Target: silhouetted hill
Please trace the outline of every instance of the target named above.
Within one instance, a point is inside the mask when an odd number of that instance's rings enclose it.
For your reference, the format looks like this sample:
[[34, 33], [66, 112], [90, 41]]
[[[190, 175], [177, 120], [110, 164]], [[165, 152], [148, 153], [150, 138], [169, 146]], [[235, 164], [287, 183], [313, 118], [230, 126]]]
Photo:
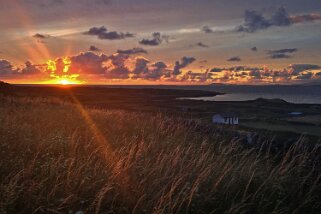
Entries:
[[289, 102], [284, 101], [286, 100], [276, 98], [274, 99], [273, 99], [260, 98], [256, 99], [252, 102], [259, 103], [273, 103], [282, 104], [286, 104]]
[[0, 94], [13, 94], [13, 92], [15, 87], [12, 85], [8, 83], [1, 81], [0, 82]]

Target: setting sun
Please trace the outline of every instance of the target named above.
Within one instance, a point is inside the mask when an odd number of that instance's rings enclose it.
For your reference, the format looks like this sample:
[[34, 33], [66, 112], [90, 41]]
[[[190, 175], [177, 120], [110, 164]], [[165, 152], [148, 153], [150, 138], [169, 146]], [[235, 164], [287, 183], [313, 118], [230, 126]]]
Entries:
[[76, 84], [66, 79], [62, 79], [64, 80], [60, 80], [58, 83], [62, 85], [65, 85]]

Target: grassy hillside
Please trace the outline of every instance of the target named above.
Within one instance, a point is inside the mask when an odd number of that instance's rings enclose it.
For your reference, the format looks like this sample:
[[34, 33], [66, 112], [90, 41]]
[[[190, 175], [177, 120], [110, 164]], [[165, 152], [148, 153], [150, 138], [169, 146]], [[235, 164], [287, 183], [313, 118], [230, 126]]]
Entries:
[[160, 115], [153, 115], [113, 110], [85, 109], [75, 99], [74, 104], [67, 103], [54, 99], [0, 97], [0, 213], [75, 213], [79, 211], [86, 213], [250, 213], [317, 213], [321, 208], [321, 172], [313, 158], [319, 150], [317, 144], [314, 149], [303, 149], [303, 142], [299, 142], [282, 155], [270, 152], [269, 141], [263, 142], [261, 147], [246, 147], [236, 140], [215, 131], [205, 134], [197, 124]]
[[[189, 87], [185, 88], [186, 90], [157, 88], [161, 86], [146, 86], [147, 88], [142, 88], [131, 86], [90, 86], [86, 85], [74, 86], [32, 85], [17, 85], [7, 88], [7, 90], [1, 90], [1, 83], [0, 86], [0, 94], [4, 93], [19, 97], [46, 98], [58, 98], [67, 101], [71, 101], [74, 96], [81, 104], [87, 107], [94, 108], [111, 109], [141, 112], [157, 113], [161, 112], [168, 115], [199, 119], [208, 124], [211, 123], [211, 119], [214, 114], [228, 112], [234, 112], [240, 117], [240, 125], [237, 129], [242, 131], [261, 132], [272, 132], [271, 136], [290, 138], [299, 138], [302, 133], [312, 138], [320, 138], [320, 126], [314, 120], [321, 117], [321, 105], [307, 104], [293, 104], [277, 99], [258, 99], [253, 101], [237, 102], [217, 102], [183, 99], [189, 97], [203, 97], [214, 96], [220, 93], [197, 90], [187, 90]], [[289, 112], [302, 112], [302, 116], [309, 117], [308, 120], [300, 121], [290, 121], [298, 117], [289, 115]]]

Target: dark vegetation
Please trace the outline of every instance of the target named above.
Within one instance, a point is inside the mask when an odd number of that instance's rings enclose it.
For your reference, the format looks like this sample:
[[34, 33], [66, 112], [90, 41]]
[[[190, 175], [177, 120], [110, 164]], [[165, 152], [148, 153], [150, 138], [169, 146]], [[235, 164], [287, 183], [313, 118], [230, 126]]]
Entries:
[[[317, 139], [311, 142], [310, 138], [302, 137], [290, 144], [274, 144], [272, 138], [258, 134], [250, 145], [235, 131], [225, 131], [226, 127], [217, 127], [205, 122], [201, 117], [203, 113], [195, 111], [213, 103], [177, 100], [176, 98], [209, 92], [149, 90], [110, 89], [93, 87], [67, 88], [39, 87], [24, 87], [18, 86], [10, 89], [11, 95], [0, 95], [0, 213], [171, 213], [318, 213], [321, 208], [321, 190], [320, 145]], [[266, 104], [264, 100], [258, 100], [253, 103], [266, 108], [275, 108], [288, 103], [276, 103]], [[182, 107], [187, 105], [189, 110], [182, 111]]]
[[[129, 110], [137, 112], [162, 113], [173, 116], [181, 116], [185, 118], [189, 118], [198, 119], [207, 124], [211, 123], [211, 118], [213, 114], [225, 112], [235, 112], [240, 118], [241, 123], [238, 129], [249, 131], [264, 132], [272, 136], [284, 136], [285, 139], [290, 138], [297, 139], [303, 134], [317, 137], [321, 137], [321, 130], [320, 123], [315, 118], [321, 118], [321, 105], [311, 104], [292, 104], [279, 99], [274, 99], [270, 100], [264, 99], [258, 99], [253, 101], [239, 102], [219, 102], [191, 100], [183, 100], [178, 98], [215, 96], [220, 93], [197, 90], [183, 90], [177, 87], [173, 89], [155, 88], [148, 88], [112, 86], [108, 87], [100, 86], [79, 86], [75, 87], [65, 86], [23, 86], [19, 85], [9, 91], [19, 97], [52, 97], [62, 99], [66, 101], [71, 101], [76, 98], [81, 104], [87, 107]], [[291, 112], [304, 112], [301, 117], [288, 115]]]

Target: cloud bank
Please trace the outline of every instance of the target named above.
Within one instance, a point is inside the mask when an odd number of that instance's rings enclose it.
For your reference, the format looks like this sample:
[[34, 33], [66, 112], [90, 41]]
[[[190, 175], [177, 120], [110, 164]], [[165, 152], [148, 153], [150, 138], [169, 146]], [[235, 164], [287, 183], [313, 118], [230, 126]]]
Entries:
[[[154, 62], [142, 56], [135, 56], [123, 53], [116, 53], [109, 55], [87, 51], [70, 56], [60, 57], [39, 65], [34, 64], [28, 60], [23, 66], [15, 66], [9, 61], [4, 59], [0, 60], [0, 79], [6, 80], [7, 79], [11, 80], [26, 79], [31, 78], [45, 80], [59, 80], [66, 79], [81, 82], [95, 82], [106, 83], [110, 81], [136, 81], [140, 80], [158, 82], [177, 82], [212, 83], [214, 82], [246, 84], [253, 83], [288, 83], [310, 81], [310, 80], [321, 81], [321, 66], [313, 64], [292, 64], [285, 68], [281, 69], [272, 69], [265, 67], [236, 66], [226, 68], [216, 67], [202, 71], [193, 71], [189, 70], [189, 66], [197, 60], [193, 57], [185, 56], [171, 64], [161, 61]], [[280, 49], [271, 51], [274, 54], [290, 53], [295, 52], [294, 49]]]
[[298, 49], [296, 48], [287, 48], [289, 49], [285, 49], [271, 50], [267, 51], [268, 57], [272, 59], [281, 59], [290, 58], [294, 56], [292, 55], [290, 55], [298, 51]]
[[237, 33], [238, 32], [242, 32], [253, 33], [258, 31], [261, 30], [267, 29], [274, 26], [283, 27], [290, 26], [294, 24], [311, 22], [319, 20], [321, 20], [321, 15], [319, 14], [313, 14], [293, 15], [289, 15], [285, 8], [286, 7], [280, 7], [273, 13], [271, 17], [265, 17], [261, 12], [253, 10], [246, 10], [244, 16], [244, 23], [236, 28]]

